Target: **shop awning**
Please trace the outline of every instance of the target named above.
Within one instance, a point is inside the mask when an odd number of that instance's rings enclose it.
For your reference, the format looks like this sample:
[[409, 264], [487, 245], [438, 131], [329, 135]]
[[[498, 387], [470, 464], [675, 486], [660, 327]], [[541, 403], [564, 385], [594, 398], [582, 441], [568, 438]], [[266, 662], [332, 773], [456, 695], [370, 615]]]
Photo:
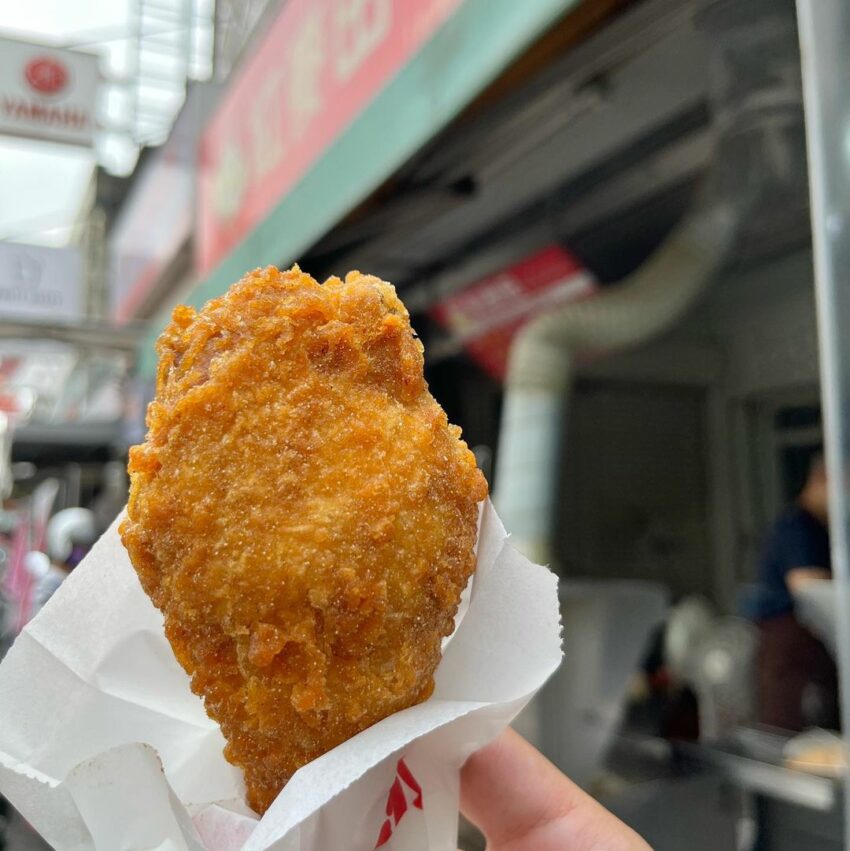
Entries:
[[[206, 272], [186, 301], [197, 307], [223, 292], [247, 270], [267, 264], [290, 264], [443, 128], [531, 42], [578, 0], [432, 0], [426, 3], [410, 0], [332, 3], [290, 0], [263, 40], [239, 69], [203, 137], [199, 187], [202, 208], [197, 239]], [[274, 133], [289, 131], [283, 120], [297, 116], [306, 121], [288, 151], [276, 145]], [[147, 376], [154, 372], [153, 342], [165, 317], [153, 325], [142, 352], [141, 369]], [[335, 66], [334, 53], [341, 45], [361, 54], [362, 68]], [[281, 77], [281, 69], [298, 69], [309, 77], [296, 83], [294, 94]], [[268, 111], [280, 108], [280, 94], [293, 98], [282, 117]], [[258, 142], [266, 128], [266, 148]], [[269, 197], [279, 185], [279, 198]], [[328, 65], [307, 68], [320, 60]]]

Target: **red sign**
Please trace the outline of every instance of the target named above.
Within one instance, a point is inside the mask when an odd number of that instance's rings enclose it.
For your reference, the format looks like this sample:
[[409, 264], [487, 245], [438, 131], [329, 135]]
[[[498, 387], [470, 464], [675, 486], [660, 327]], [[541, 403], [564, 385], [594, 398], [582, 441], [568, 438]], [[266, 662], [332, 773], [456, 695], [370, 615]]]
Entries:
[[240, 72], [205, 131], [201, 144], [198, 202], [198, 264], [202, 274], [209, 271], [256, 226], [356, 116], [463, 1], [459, 0], [289, 0], [263, 41]]
[[95, 105], [99, 79], [97, 55], [79, 51], [23, 42], [0, 36], [0, 134], [43, 139], [54, 142], [91, 145], [96, 124]]
[[394, 830], [408, 810], [409, 805], [421, 810], [423, 809], [423, 794], [421, 788], [402, 757], [397, 764], [396, 776], [388, 794], [385, 810], [387, 817], [381, 827], [375, 847], [376, 849], [385, 845], [391, 837]]
[[25, 77], [30, 86], [41, 94], [52, 95], [61, 91], [67, 84], [69, 76], [66, 66], [60, 61], [48, 56], [36, 58], [28, 62], [25, 68]]
[[547, 308], [586, 297], [596, 290], [593, 278], [575, 257], [558, 245], [552, 245], [495, 274], [485, 278], [438, 303], [432, 311], [432, 316], [462, 341], [468, 354], [488, 372], [501, 380], [505, 376], [510, 345], [515, 334], [524, 324]]

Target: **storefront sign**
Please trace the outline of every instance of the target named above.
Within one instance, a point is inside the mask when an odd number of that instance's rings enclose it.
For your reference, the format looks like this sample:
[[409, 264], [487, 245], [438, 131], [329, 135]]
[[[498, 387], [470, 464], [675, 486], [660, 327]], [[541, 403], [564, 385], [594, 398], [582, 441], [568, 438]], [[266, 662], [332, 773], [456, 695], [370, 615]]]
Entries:
[[199, 180], [197, 249], [200, 273], [208, 272], [255, 227], [378, 92], [450, 16], [463, 0], [289, 0], [261, 43], [242, 70], [205, 131], [202, 141]]
[[462, 342], [467, 353], [489, 373], [500, 380], [504, 378], [511, 341], [519, 329], [531, 319], [546, 309], [585, 297], [593, 293], [596, 287], [592, 276], [569, 251], [553, 244], [496, 274], [485, 278], [438, 303], [432, 311], [432, 316]]
[[91, 145], [95, 126], [95, 103], [98, 78], [97, 57], [91, 54], [33, 44], [0, 37], [0, 133], [74, 144]]
[[51, 248], [4, 242], [0, 242], [0, 320], [32, 320], [55, 323], [79, 320], [83, 314], [84, 306], [82, 294], [82, 260], [79, 250], [74, 248]]
[[184, 242], [190, 237], [193, 218], [193, 174], [185, 165], [159, 155], [144, 165], [109, 237], [110, 317], [121, 325], [132, 319], [135, 312], [155, 288], [168, 264], [174, 259]]
[[205, 119], [209, 114], [218, 90], [217, 84], [193, 83], [166, 142], [150, 154], [139, 170], [108, 237], [110, 272], [110, 313], [113, 320], [122, 323], [131, 320], [159, 285], [164, 273], [193, 232], [195, 208], [195, 176], [199, 136]]

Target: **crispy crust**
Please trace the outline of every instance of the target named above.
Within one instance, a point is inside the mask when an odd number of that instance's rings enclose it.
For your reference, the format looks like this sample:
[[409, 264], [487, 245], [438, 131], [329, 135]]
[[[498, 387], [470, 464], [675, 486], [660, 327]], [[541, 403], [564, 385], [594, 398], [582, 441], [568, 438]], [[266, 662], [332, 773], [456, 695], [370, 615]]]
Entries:
[[471, 453], [430, 393], [423, 377], [422, 347], [411, 331], [408, 314], [389, 283], [354, 272], [321, 285], [295, 267], [283, 273], [272, 267], [254, 271], [199, 312], [180, 306], [160, 339], [156, 397], [149, 407], [147, 442], [130, 450], [131, 494], [121, 534], [144, 589], [164, 615], [166, 636], [227, 741], [225, 757], [244, 770], [250, 806], [262, 814], [298, 767], [388, 715], [430, 696], [442, 638], [450, 632], [461, 592], [474, 568], [477, 504], [488, 490]]

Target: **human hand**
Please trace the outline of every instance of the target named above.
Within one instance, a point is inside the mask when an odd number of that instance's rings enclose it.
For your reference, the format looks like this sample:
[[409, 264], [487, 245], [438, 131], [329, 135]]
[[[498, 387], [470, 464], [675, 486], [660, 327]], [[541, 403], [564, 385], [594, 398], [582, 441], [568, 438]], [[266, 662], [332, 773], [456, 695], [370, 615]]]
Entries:
[[482, 830], [487, 839], [487, 851], [651, 851], [646, 842], [572, 782], [513, 730], [508, 729], [492, 743], [470, 757], [461, 771], [461, 809], [465, 816]]

